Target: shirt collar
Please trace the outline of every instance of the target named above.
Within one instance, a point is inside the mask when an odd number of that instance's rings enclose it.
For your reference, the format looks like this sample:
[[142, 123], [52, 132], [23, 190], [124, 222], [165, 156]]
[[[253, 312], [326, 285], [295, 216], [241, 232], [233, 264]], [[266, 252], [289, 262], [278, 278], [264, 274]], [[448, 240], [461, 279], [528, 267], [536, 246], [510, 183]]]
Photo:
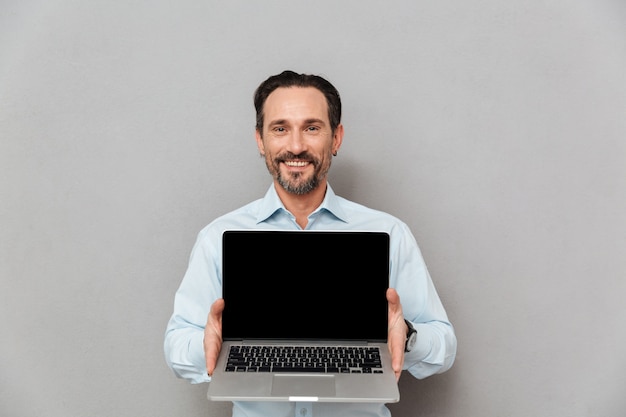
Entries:
[[[280, 210], [287, 211], [284, 206], [277, 193], [274, 184], [272, 184], [266, 193], [261, 202], [257, 216], [257, 224], [265, 221], [271, 217], [275, 213]], [[324, 199], [321, 204], [312, 214], [322, 211], [327, 211], [338, 219], [344, 222], [348, 222], [347, 216], [340, 203], [340, 199], [334, 192], [328, 183]]]

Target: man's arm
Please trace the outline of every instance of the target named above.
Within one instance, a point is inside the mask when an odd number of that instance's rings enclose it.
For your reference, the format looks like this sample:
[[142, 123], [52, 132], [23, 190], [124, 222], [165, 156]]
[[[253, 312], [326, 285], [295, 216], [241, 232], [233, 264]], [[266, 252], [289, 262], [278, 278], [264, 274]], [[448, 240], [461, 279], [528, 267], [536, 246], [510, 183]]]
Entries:
[[164, 350], [166, 362], [177, 376], [188, 380], [193, 383], [210, 382], [206, 367], [207, 362], [204, 345], [205, 337], [205, 331], [212, 304], [221, 297], [221, 274], [219, 258], [222, 249], [216, 245], [220, 243], [219, 233], [210, 229], [206, 229], [200, 232], [191, 254], [187, 270], [175, 296], [173, 313], [167, 326], [164, 343]]
[[[409, 321], [417, 331], [417, 341], [410, 353], [403, 353], [403, 368], [409, 371], [414, 377], [421, 379], [437, 373], [445, 372], [451, 367], [455, 359], [457, 345], [455, 333], [440, 299], [415, 239], [406, 225], [403, 225], [392, 233], [390, 286], [396, 290], [402, 302], [401, 306], [402, 318], [396, 316], [396, 321], [398, 332], [395, 338], [404, 352], [404, 341], [400, 343], [401, 337], [406, 338], [406, 323], [399, 323], [400, 319]], [[400, 334], [400, 328], [404, 328], [404, 334]], [[396, 349], [399, 353], [400, 346]]]

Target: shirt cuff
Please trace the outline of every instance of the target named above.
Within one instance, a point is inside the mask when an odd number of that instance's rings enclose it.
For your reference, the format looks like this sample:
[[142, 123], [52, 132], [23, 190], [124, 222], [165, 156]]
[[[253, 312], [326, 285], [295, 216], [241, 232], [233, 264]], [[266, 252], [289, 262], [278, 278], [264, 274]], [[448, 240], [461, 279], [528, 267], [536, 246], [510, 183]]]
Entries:
[[428, 324], [422, 323], [414, 324], [413, 325], [417, 332], [417, 338], [416, 343], [411, 352], [406, 353], [405, 358], [405, 366], [409, 367], [417, 362], [425, 361], [429, 363], [428, 359], [431, 354], [433, 345], [433, 339], [434, 335], [432, 330]]

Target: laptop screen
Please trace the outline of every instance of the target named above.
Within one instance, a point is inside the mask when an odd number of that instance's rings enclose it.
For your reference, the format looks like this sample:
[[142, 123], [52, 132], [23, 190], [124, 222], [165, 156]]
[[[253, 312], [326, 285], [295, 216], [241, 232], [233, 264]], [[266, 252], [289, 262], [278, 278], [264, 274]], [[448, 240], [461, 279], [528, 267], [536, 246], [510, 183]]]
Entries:
[[359, 341], [384, 342], [387, 338], [387, 310], [386, 291], [389, 285], [389, 235], [383, 232], [327, 231], [284, 231], [239, 230], [223, 232], [223, 296], [225, 303], [222, 326], [224, 340], [258, 339]]

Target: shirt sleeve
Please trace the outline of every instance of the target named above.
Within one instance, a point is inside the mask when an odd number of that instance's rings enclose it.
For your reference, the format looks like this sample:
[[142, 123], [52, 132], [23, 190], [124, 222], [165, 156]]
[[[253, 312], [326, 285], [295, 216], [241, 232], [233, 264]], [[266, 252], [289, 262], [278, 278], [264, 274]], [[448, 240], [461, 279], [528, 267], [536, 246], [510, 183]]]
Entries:
[[417, 331], [417, 341], [413, 350], [405, 355], [404, 368], [417, 378], [422, 379], [434, 374], [444, 372], [452, 366], [456, 355], [457, 342], [454, 330], [436, 290], [416, 241], [408, 227], [402, 223], [391, 232], [392, 238], [390, 252], [390, 286], [396, 289], [400, 297], [404, 316], [412, 323]]
[[193, 383], [209, 382], [210, 378], [207, 374], [203, 343], [204, 337], [204, 331], [210, 307], [215, 300], [221, 296], [221, 263], [219, 259], [221, 239], [206, 229], [200, 232], [191, 254], [187, 270], [175, 296], [173, 313], [168, 323], [165, 335], [164, 346], [165, 360], [177, 377], [186, 379]]

